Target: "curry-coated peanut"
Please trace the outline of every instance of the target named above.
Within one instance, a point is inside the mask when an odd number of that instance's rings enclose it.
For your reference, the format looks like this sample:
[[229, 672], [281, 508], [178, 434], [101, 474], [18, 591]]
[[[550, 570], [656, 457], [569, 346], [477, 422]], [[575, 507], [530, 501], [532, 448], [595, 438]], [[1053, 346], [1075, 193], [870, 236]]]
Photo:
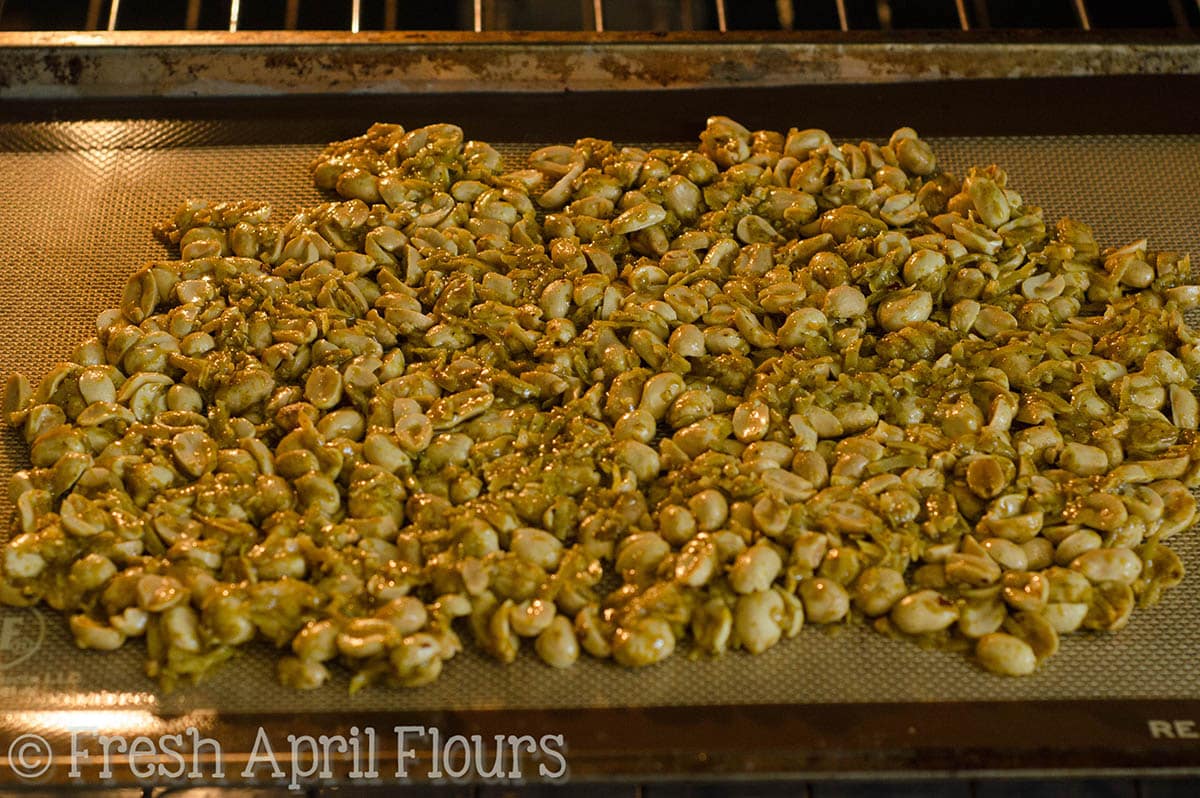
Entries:
[[1016, 571], [1008, 571], [1002, 579], [1002, 597], [1009, 606], [1018, 611], [1030, 611], [1037, 612], [1044, 608], [1050, 596], [1050, 588], [1049, 581], [1039, 573]]
[[730, 586], [738, 593], [747, 594], [768, 589], [782, 569], [782, 559], [774, 547], [764, 541], [760, 541], [742, 552], [730, 568], [728, 574]]
[[866, 299], [857, 287], [848, 285], [840, 285], [829, 290], [826, 295], [824, 305], [821, 309], [826, 317], [839, 320], [852, 319], [860, 317], [867, 313], [868, 307]]
[[805, 575], [811, 575], [820, 567], [826, 555], [829, 544], [827, 534], [810, 531], [798, 534], [793, 543], [789, 558], [789, 567], [799, 569]]
[[997, 674], [1013, 676], [1031, 675], [1037, 666], [1036, 658], [1029, 644], [1017, 637], [1003, 632], [995, 632], [981, 637], [976, 645], [976, 656], [985, 668]]
[[716, 544], [706, 535], [702, 534], [684, 544], [675, 562], [674, 576], [677, 581], [690, 587], [701, 587], [710, 581], [717, 572], [719, 562]]
[[1069, 634], [1080, 628], [1089, 611], [1089, 604], [1081, 602], [1053, 602], [1046, 605], [1042, 613], [1048, 623], [1060, 634]]
[[691, 539], [698, 529], [696, 518], [688, 508], [677, 504], [669, 504], [660, 509], [658, 518], [660, 535], [672, 545], [681, 546]]
[[998, 585], [968, 591], [960, 608], [960, 613], [955, 629], [965, 637], [971, 639], [978, 639], [1001, 628], [1008, 614], [1007, 607], [1001, 597]]
[[197, 614], [188, 604], [176, 604], [163, 611], [161, 618], [163, 637], [170, 647], [190, 653], [195, 653], [201, 650], [200, 632]]
[[928, 319], [933, 309], [932, 295], [928, 291], [916, 290], [901, 293], [881, 303], [877, 311], [877, 315], [880, 326], [887, 331], [897, 331], [916, 323]]
[[770, 424], [770, 411], [765, 403], [755, 400], [740, 403], [734, 410], [732, 419], [734, 435], [742, 442], [749, 442], [761, 440], [768, 432]]
[[556, 668], [566, 668], [575, 663], [579, 655], [579, 645], [574, 627], [566, 616], [556, 614], [547, 627], [539, 633], [535, 642], [535, 649], [540, 658], [549, 665]]
[[883, 566], [871, 566], [862, 571], [855, 582], [852, 597], [855, 606], [868, 617], [876, 617], [887, 613], [907, 592], [903, 575], [895, 569]]
[[1055, 548], [1053, 543], [1045, 537], [1037, 537], [1020, 544], [1025, 556], [1025, 566], [1018, 568], [1012, 570], [1040, 570], [1049, 567], [1054, 564], [1054, 554]]
[[309, 623], [294, 636], [291, 643], [292, 650], [302, 660], [317, 662], [325, 662], [336, 656], [338, 652], [337, 643], [339, 628], [333, 621], [326, 619]]
[[1108, 582], [1117, 582], [1125, 584], [1132, 584], [1141, 573], [1143, 565], [1142, 561], [1135, 552], [1124, 548], [1095, 548], [1078, 555], [1070, 561], [1070, 567], [1080, 572], [1093, 583]]
[[110, 625], [103, 624], [84, 614], [71, 616], [69, 624], [76, 643], [80, 648], [106, 651], [118, 649], [125, 641], [125, 635]]
[[785, 608], [784, 601], [775, 590], [763, 590], [740, 596], [737, 600], [733, 620], [733, 631], [743, 648], [753, 654], [761, 653], [778, 643], [782, 635], [782, 622]]
[[1108, 469], [1108, 458], [1104, 451], [1097, 447], [1075, 442], [1069, 442], [1064, 445], [1057, 462], [1061, 467], [1081, 476], [1091, 476], [1103, 473]]
[[545, 569], [551, 570], [556, 567], [562, 554], [562, 543], [550, 533], [543, 530], [531, 527], [521, 527], [511, 533], [511, 550], [523, 559]]
[[908, 594], [897, 602], [890, 611], [890, 618], [897, 628], [904, 633], [916, 635], [932, 633], [943, 630], [951, 626], [959, 618], [959, 611], [955, 604], [934, 589], [925, 589]]
[[834, 580], [822, 577], [810, 577], [801, 580], [798, 589], [804, 608], [804, 615], [809, 621], [820, 624], [837, 622], [847, 615], [850, 605], [850, 595], [843, 586]]
[[1028, 567], [1029, 557], [1025, 547], [1029, 542], [1019, 545], [1003, 538], [995, 537], [983, 540], [981, 544], [991, 558], [999, 565], [1006, 570], [1024, 570]]
[[644, 532], [631, 535], [622, 540], [617, 549], [615, 564], [616, 569], [630, 582], [645, 582], [653, 580], [659, 566], [670, 553], [670, 545], [658, 534], [651, 532]]
[[613, 426], [613, 437], [615, 441], [633, 440], [645, 444], [651, 443], [657, 432], [657, 420], [648, 412], [640, 409], [631, 411], [621, 416]]
[[612, 656], [618, 663], [627, 667], [641, 667], [657, 663], [670, 656], [675, 649], [675, 637], [669, 623], [663, 619], [654, 617], [635, 618], [626, 625], [618, 626], [613, 635], [612, 646]]
[[724, 524], [729, 515], [729, 506], [725, 496], [717, 489], [706, 489], [695, 494], [688, 501], [688, 508], [694, 518], [698, 529], [705, 531], [716, 530]]
[[1085, 553], [1102, 548], [1103, 541], [1098, 533], [1089, 529], [1081, 529], [1060, 540], [1056, 546], [1054, 558], [1055, 563], [1061, 566], [1067, 566]]

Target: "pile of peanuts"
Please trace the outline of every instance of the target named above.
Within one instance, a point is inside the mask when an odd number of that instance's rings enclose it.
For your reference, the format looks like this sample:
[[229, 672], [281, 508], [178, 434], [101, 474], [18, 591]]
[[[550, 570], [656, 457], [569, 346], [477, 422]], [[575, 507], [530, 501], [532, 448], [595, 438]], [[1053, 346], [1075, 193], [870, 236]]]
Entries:
[[277, 645], [280, 681], [302, 690], [321, 686], [339, 663], [355, 690], [374, 683], [428, 684], [464, 646], [460, 633], [504, 663], [530, 645], [548, 666], [569, 667], [583, 652], [627, 666], [653, 665], [683, 646], [698, 655], [765, 651], [809, 624], [865, 623], [886, 634], [971, 652], [988, 671], [1029, 675], [1075, 630], [1115, 630], [1184, 574], [1165, 540], [1192, 527], [1200, 475], [1197, 338], [1182, 316], [1200, 303], [1186, 257], [1149, 250], [1145, 239], [1103, 252], [1086, 225], [1063, 219], [1052, 231], [995, 166], [971, 169], [962, 181], [938, 168], [931, 146], [904, 127], [886, 143], [835, 144], [823, 130], [755, 131], [714, 116], [693, 150], [624, 148], [596, 138], [538, 149], [519, 170], [451, 124], [408, 130], [387, 123], [327, 148], [312, 165], [316, 186], [341, 195], [277, 224], [264, 203], [187, 204], [157, 232], [181, 257], [146, 265], [129, 279], [119, 308], [100, 314], [97, 333], [35, 386], [18, 374], [9, 379], [3, 411], [29, 442], [31, 466], [11, 479], [15, 531], [0, 553], [0, 601], [18, 606], [42, 602], [67, 614], [80, 647], [107, 650], [144, 636], [149, 674], [167, 686], [199, 678], [255, 638]]

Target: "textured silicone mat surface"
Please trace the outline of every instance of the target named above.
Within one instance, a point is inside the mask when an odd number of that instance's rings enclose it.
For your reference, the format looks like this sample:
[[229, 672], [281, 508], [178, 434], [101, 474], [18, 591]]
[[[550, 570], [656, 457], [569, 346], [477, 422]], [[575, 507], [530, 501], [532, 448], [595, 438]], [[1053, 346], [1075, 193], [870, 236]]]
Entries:
[[[1116, 635], [1072, 635], [1045, 669], [1026, 679], [1008, 679], [984, 673], [958, 654], [929, 651], [860, 628], [812, 629], [758, 657], [736, 654], [711, 662], [677, 655], [659, 666], [635, 672], [585, 658], [566, 672], [544, 667], [529, 650], [513, 666], [503, 666], [470, 649], [450, 662], [437, 683], [415, 691], [378, 687], [348, 697], [344, 674], [321, 690], [299, 695], [276, 685], [271, 651], [248, 649], [206, 683], [161, 695], [142, 673], [143, 649], [136, 641], [113, 653], [80, 652], [73, 646], [64, 620], [51, 610], [0, 609], [0, 702], [9, 710], [139, 707], [170, 713], [218, 711], [228, 713], [733, 704], [1200, 697], [1200, 536], [1193, 529], [1172, 541], [1190, 571], [1183, 584], [1153, 608], [1137, 612], [1128, 627]], [[311, 145], [238, 146], [219, 123], [142, 122], [100, 122], [0, 125], [0, 374], [19, 369], [35, 381], [92, 333], [97, 312], [116, 304], [127, 275], [146, 260], [165, 256], [148, 231], [187, 198], [270, 200], [281, 218], [320, 198], [308, 181], [307, 164], [323, 142], [314, 137]], [[1002, 164], [1026, 200], [1043, 206], [1050, 222], [1069, 214], [1094, 226], [1103, 247], [1148, 235], [1151, 248], [1200, 253], [1200, 137], [1097, 137], [932, 139], [941, 164], [960, 175], [971, 165]], [[27, 464], [27, 448], [17, 431], [0, 431], [0, 480]], [[12, 515], [6, 491], [0, 491], [0, 518]], [[503, 147], [511, 158], [528, 149]]]

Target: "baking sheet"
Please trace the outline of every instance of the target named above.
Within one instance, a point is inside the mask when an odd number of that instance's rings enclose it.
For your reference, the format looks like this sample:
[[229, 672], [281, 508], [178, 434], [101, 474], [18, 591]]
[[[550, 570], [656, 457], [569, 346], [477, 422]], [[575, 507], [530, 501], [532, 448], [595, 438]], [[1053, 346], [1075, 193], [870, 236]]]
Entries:
[[[137, 707], [165, 714], [207, 712], [234, 714], [411, 710], [1014, 700], [1199, 698], [1200, 687], [1200, 537], [1194, 529], [1173, 541], [1190, 575], [1157, 606], [1136, 612], [1128, 627], [1116, 635], [1071, 635], [1047, 667], [1028, 679], [1008, 679], [983, 672], [959, 654], [926, 651], [861, 628], [807, 629], [758, 658], [738, 653], [719, 660], [691, 660], [682, 653], [655, 667], [633, 672], [586, 658], [565, 672], [541, 665], [529, 646], [516, 663], [506, 667], [471, 649], [450, 662], [437, 683], [417, 690], [375, 686], [349, 697], [344, 672], [317, 692], [298, 694], [277, 686], [273, 671], [274, 654], [262, 647], [248, 650], [203, 684], [163, 695], [142, 673], [142, 645], [136, 641], [113, 653], [81, 652], [73, 646], [63, 618], [48, 609], [0, 609], [0, 702], [11, 711]], [[191, 123], [139, 120], [0, 125], [0, 372], [19, 370], [36, 380], [93, 332], [96, 314], [117, 302], [126, 277], [146, 260], [165, 256], [148, 231], [187, 198], [270, 200], [280, 218], [320, 198], [309, 183], [306, 165], [323, 143], [238, 146], [218, 122]], [[961, 175], [969, 165], [1002, 164], [1025, 199], [1043, 206], [1050, 223], [1066, 213], [1092, 224], [1103, 247], [1148, 235], [1151, 247], [1200, 253], [1200, 136], [1021, 137], [931, 138], [942, 165]], [[27, 463], [27, 450], [19, 432], [0, 432], [0, 480]], [[10, 518], [6, 491], [0, 493], [0, 517]], [[798, 121], [781, 117], [775, 127], [785, 129]], [[512, 157], [530, 145], [502, 147]], [[361, 126], [348, 124], [344, 136], [361, 133]]]

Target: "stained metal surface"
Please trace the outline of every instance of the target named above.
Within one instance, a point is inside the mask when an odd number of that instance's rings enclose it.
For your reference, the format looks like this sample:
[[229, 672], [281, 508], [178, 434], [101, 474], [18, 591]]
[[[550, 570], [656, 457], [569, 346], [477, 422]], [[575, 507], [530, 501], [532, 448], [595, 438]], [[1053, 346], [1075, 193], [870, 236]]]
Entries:
[[755, 34], [676, 33], [669, 35], [600, 32], [549, 34], [484, 32], [466, 37], [460, 34], [271, 32], [230, 34], [214, 32], [115, 32], [103, 33], [0, 33], [0, 98], [50, 98], [285, 95], [333, 92], [362, 93], [503, 91], [507, 92], [629, 90], [800, 85], [818, 83], [889, 84], [954, 79], [1011, 78], [1111, 75], [1200, 74], [1200, 40], [1188, 34], [1137, 41], [1114, 41], [1077, 34], [1059, 43], [1025, 35], [990, 39], [886, 37], [873, 33]]

